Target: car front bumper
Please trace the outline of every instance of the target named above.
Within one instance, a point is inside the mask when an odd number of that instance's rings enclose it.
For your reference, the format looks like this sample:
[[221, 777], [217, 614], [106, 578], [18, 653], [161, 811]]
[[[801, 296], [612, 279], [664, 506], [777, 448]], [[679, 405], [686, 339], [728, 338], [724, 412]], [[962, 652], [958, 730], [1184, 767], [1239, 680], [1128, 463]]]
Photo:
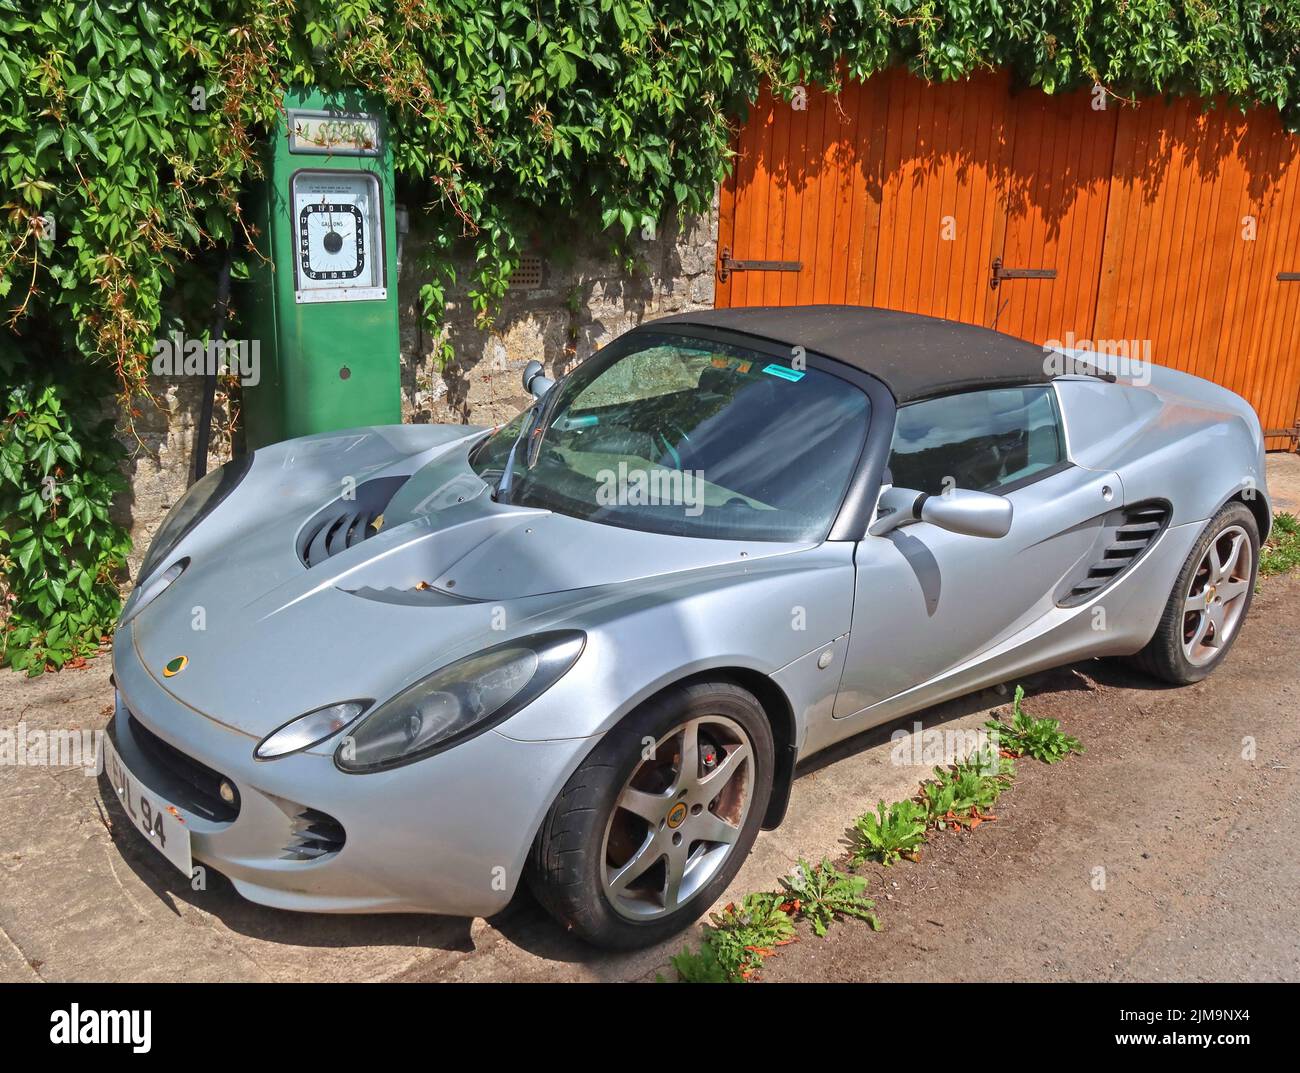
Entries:
[[[116, 634], [113, 659], [117, 696], [110, 734], [125, 766], [151, 791], [174, 808], [190, 832], [192, 858], [226, 876], [244, 898], [278, 908], [319, 912], [425, 912], [465, 916], [488, 916], [504, 908], [512, 897], [535, 833], [556, 794], [593, 743], [587, 737], [524, 742], [491, 730], [435, 756], [393, 770], [359, 775], [338, 771], [333, 760], [333, 743], [271, 761], [254, 760], [257, 739], [177, 699], [143, 666], [128, 625]], [[231, 782], [239, 793], [236, 816], [215, 808], [204, 779], [214, 774]]]

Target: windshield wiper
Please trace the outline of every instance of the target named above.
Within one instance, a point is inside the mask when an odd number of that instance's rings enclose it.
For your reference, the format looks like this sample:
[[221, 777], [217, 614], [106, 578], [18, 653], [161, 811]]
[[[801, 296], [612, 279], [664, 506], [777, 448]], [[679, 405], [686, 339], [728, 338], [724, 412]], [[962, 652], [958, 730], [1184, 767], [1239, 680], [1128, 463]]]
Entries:
[[500, 503], [511, 503], [514, 466], [519, 445], [531, 433], [539, 413], [541, 400], [537, 400], [530, 409], [528, 418], [521, 423], [521, 429], [509, 452], [500, 478], [492, 494], [493, 500]]

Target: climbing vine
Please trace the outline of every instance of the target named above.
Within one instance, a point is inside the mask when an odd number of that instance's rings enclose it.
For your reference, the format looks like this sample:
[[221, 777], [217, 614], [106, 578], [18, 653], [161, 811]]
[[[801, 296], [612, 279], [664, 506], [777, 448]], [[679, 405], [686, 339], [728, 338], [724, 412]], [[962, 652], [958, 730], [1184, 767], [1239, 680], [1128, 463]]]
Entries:
[[111, 393], [111, 378], [102, 370], [72, 367], [56, 357], [33, 367], [10, 346], [0, 345], [0, 376], [12, 383], [0, 405], [0, 590], [9, 590], [6, 625], [0, 636], [0, 661], [32, 673], [80, 660], [96, 650], [118, 610], [118, 576], [131, 545], [125, 531], [110, 517], [115, 496], [127, 487], [118, 462], [125, 452], [113, 434], [113, 420], [103, 405], [104, 396]]
[[[900, 62], [928, 79], [956, 79], [982, 68], [1009, 67], [1021, 81], [1052, 92], [1096, 82], [1122, 97], [1156, 90], [1275, 107], [1290, 126], [1300, 122], [1300, 0], [669, 0], [188, 0], [0, 0], [0, 329], [23, 357], [0, 368], [9, 416], [0, 450], [35, 449], [25, 432], [40, 385], [81, 365], [106, 370], [128, 412], [144, 391], [153, 338], [176, 326], [197, 335], [212, 303], [212, 260], [228, 247], [247, 257], [254, 241], [239, 196], [260, 170], [258, 147], [278, 112], [285, 86], [362, 87], [386, 106], [400, 180], [416, 193], [423, 228], [441, 271], [420, 293], [431, 321], [440, 321], [458, 246], [470, 251], [467, 285], [481, 319], [488, 321], [531, 234], [603, 230], [618, 240], [654, 231], [674, 214], [702, 210], [727, 166], [732, 124], [767, 78], [779, 94], [862, 76]], [[9, 568], [10, 631], [44, 623], [31, 638], [11, 637], [6, 652], [49, 645], [49, 623], [27, 576]], [[26, 485], [14, 503], [1, 499], [0, 554], [13, 563], [16, 536], [40, 520]], [[90, 463], [90, 443], [68, 426], [80, 456], [62, 462], [70, 474]], [[92, 533], [66, 501], [53, 504], [79, 540]], [[48, 477], [43, 458], [25, 454], [20, 480]]]

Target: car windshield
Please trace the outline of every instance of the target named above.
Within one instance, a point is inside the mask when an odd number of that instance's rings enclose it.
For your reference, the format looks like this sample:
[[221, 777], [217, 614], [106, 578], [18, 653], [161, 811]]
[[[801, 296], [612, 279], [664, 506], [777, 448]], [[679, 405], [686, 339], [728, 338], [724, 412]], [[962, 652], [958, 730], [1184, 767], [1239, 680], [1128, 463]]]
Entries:
[[484, 480], [497, 485], [526, 420], [528, 433], [515, 451], [509, 500], [587, 520], [652, 532], [710, 538], [803, 542], [824, 540], [844, 497], [866, 437], [870, 403], [865, 391], [828, 372], [780, 361], [740, 346], [668, 333], [638, 332], [599, 352], [559, 382], [545, 398], [537, 415], [530, 409], [477, 446], [470, 462]]

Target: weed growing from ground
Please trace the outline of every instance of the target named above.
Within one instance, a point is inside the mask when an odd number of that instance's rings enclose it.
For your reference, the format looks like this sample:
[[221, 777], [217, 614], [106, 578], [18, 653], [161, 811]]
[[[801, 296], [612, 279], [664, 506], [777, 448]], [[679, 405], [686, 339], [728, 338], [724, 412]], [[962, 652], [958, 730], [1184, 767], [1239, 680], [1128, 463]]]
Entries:
[[[686, 947], [679, 953], [670, 959], [671, 964], [678, 974], [679, 981], [685, 983], [721, 983], [740, 982], [740, 978], [731, 976], [719, 960], [716, 952], [707, 938], [701, 944], [698, 951], [693, 951], [690, 947]], [[661, 975], [656, 982], [665, 982]]]
[[904, 856], [915, 857], [925, 839], [926, 821], [925, 809], [918, 803], [910, 800], [894, 802], [888, 808], [881, 799], [875, 813], [868, 812], [856, 818], [853, 825], [858, 844], [853, 853], [852, 862], [855, 867], [869, 860], [875, 860], [887, 866]]
[[933, 769], [934, 778], [922, 784], [918, 801], [926, 811], [926, 823], [940, 830], [955, 825], [973, 827], [991, 817], [986, 815], [1014, 779], [1014, 763], [1012, 759], [999, 757], [994, 764], [983, 755], [972, 757], [946, 768], [937, 767]]
[[874, 911], [875, 903], [864, 895], [869, 881], [864, 877], [854, 876], [841, 871], [825, 858], [815, 869], [801, 858], [791, 878], [781, 881], [789, 900], [789, 907], [802, 919], [807, 919], [817, 937], [825, 937], [829, 924], [842, 916], [864, 920], [876, 931], [882, 927]]
[[1012, 719], [1009, 725], [999, 720], [991, 720], [985, 723], [986, 728], [997, 734], [1000, 748], [1009, 753], [1039, 760], [1049, 764], [1057, 763], [1072, 753], [1082, 753], [1084, 749], [1078, 738], [1068, 735], [1061, 731], [1059, 721], [1047, 718], [1037, 719], [1022, 710], [1023, 687], [1017, 686], [1014, 697]]
[[775, 892], [756, 892], [745, 896], [739, 905], [732, 903], [720, 913], [710, 914], [712, 926], [706, 937], [706, 942], [730, 981], [747, 979], [760, 967], [764, 958], [771, 955], [776, 948], [794, 940], [795, 934], [794, 925], [789, 914], [782, 908], [784, 897]]

